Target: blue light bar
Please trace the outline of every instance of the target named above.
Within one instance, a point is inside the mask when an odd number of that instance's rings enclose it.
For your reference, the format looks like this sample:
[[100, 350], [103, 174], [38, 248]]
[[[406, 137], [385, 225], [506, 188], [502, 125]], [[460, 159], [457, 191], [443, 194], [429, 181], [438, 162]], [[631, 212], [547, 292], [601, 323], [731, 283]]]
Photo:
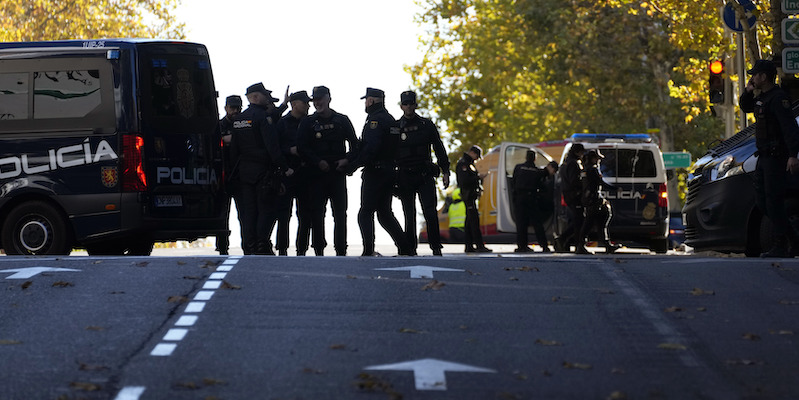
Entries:
[[570, 139], [574, 142], [626, 142], [647, 143], [652, 142], [652, 137], [648, 134], [616, 134], [603, 133], [599, 134], [573, 134]]

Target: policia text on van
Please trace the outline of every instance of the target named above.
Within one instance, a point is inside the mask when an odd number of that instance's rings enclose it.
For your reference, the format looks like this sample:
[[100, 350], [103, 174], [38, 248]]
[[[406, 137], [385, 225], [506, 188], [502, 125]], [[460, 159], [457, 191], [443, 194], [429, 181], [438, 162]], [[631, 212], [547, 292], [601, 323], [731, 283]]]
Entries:
[[149, 254], [155, 241], [191, 240], [225, 231], [221, 146], [217, 131], [216, 95], [208, 54], [204, 45], [183, 42], [116, 40], [0, 43], [0, 220], [0, 243], [7, 254], [68, 254], [73, 247], [85, 247], [90, 254]]

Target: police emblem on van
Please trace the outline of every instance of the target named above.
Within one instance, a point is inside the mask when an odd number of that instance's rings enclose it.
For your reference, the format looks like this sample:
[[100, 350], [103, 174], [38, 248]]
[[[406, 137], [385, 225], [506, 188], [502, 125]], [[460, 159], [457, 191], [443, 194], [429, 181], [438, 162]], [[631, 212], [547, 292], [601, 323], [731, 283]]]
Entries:
[[118, 182], [118, 169], [115, 167], [101, 167], [101, 182], [105, 187], [112, 188], [116, 186]]

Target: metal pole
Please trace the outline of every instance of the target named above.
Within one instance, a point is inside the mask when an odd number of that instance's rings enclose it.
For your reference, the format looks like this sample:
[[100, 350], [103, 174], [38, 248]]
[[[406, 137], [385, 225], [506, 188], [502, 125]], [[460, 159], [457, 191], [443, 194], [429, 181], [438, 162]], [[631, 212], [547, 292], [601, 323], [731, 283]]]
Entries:
[[[735, 95], [736, 99], [744, 92], [747, 82], [746, 66], [744, 42], [744, 35], [743, 32], [736, 34], [737, 38], [736, 63], [736, 71], [738, 75], [738, 90]], [[741, 131], [749, 125], [746, 115], [743, 111], [739, 110], [739, 127]]]

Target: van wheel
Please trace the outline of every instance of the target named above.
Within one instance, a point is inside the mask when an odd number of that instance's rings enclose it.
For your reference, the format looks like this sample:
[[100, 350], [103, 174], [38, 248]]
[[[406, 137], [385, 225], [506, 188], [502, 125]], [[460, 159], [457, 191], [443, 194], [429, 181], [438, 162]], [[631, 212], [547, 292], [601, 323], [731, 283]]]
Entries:
[[653, 239], [650, 246], [651, 250], [658, 254], [663, 254], [667, 253], [669, 246], [669, 240], [667, 239]]
[[32, 201], [15, 207], [8, 215], [2, 229], [2, 240], [5, 253], [11, 255], [67, 255], [71, 252], [72, 240], [66, 220], [62, 213], [46, 202], [40, 201]]

